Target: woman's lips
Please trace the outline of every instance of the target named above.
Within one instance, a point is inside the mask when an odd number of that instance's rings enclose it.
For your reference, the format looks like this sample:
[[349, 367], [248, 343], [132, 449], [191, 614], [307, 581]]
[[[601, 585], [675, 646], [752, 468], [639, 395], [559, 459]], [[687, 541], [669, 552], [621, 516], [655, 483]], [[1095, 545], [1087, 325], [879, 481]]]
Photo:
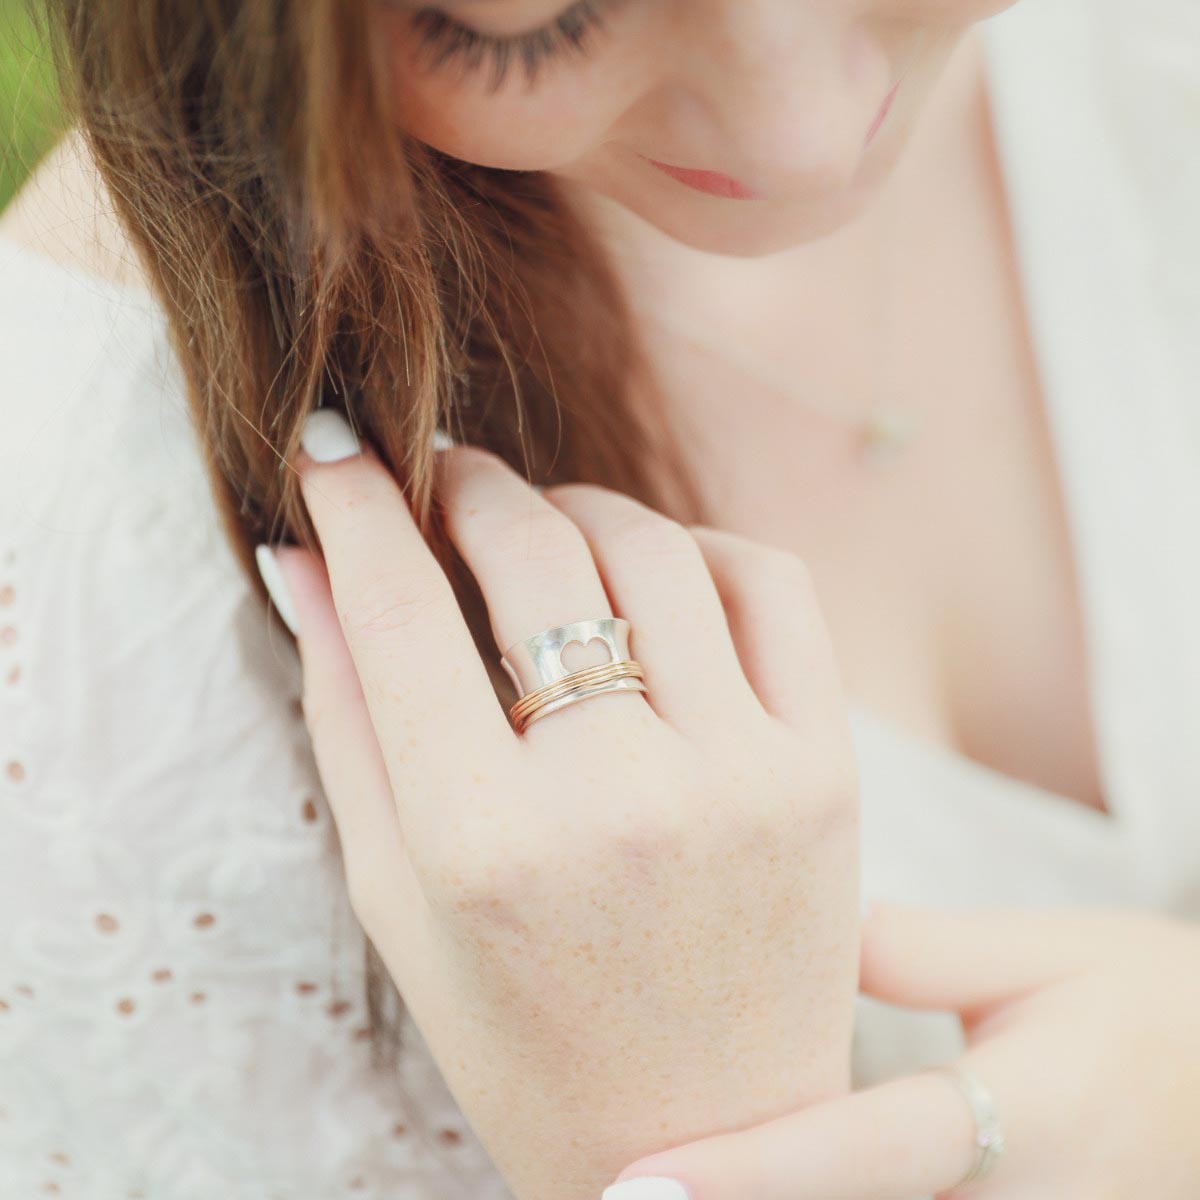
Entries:
[[678, 167], [652, 159], [647, 159], [658, 169], [687, 186], [710, 195], [732, 199], [754, 199], [757, 195], [751, 188], [728, 176], [717, 172]]
[[866, 135], [864, 145], [870, 142], [886, 117], [899, 86], [899, 81], [897, 81], [885, 98], [879, 110]]
[[[718, 172], [679, 167], [648, 158], [649, 162], [661, 171], [685, 185], [703, 193], [724, 198], [745, 200], [757, 198], [757, 192], [733, 178]], [[887, 116], [899, 87], [898, 80], [885, 97], [866, 135], [864, 145], [871, 141]]]

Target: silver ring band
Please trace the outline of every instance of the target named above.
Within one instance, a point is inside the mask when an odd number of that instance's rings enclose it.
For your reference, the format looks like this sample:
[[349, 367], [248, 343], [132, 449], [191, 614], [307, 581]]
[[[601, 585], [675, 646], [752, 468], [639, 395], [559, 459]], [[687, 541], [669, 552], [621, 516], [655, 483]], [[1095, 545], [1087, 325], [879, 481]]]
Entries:
[[946, 1064], [932, 1069], [934, 1073], [943, 1074], [952, 1081], [968, 1103], [976, 1126], [976, 1159], [966, 1174], [954, 1188], [983, 1179], [991, 1170], [1005, 1148], [1005, 1138], [1000, 1125], [995, 1102], [989, 1090], [973, 1072], [958, 1064]]
[[[517, 690], [518, 698], [510, 713], [518, 733], [522, 732], [529, 723], [565, 706], [606, 691], [629, 690], [646, 692], [643, 668], [629, 654], [630, 625], [628, 621], [613, 616], [577, 621], [547, 629], [510, 647], [501, 657], [501, 663]], [[569, 672], [562, 662], [563, 649], [574, 642], [586, 648], [593, 641], [602, 642], [607, 652], [606, 663]]]
[[605, 643], [611, 663], [629, 659], [630, 622], [620, 618], [605, 617], [577, 621], [547, 629], [508, 648], [501, 657], [501, 662], [516, 688], [519, 697], [563, 680], [570, 674], [562, 662], [562, 653], [567, 645], [576, 642], [586, 647], [593, 639]]

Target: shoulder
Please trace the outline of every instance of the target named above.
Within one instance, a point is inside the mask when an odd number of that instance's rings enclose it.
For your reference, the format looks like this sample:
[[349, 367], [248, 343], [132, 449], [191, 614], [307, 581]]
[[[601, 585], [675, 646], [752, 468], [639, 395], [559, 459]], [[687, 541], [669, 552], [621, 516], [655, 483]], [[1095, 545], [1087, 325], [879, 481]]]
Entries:
[[101, 181], [82, 132], [77, 127], [68, 130], [42, 160], [19, 192], [0, 214], [0, 237], [41, 255], [63, 267], [127, 287], [145, 286], [141, 266], [115, 215], [109, 195]]
[[[164, 314], [144, 287], [128, 274], [102, 272], [89, 241], [55, 235], [54, 255], [45, 253], [50, 210], [43, 208], [0, 231], [0, 328], [4, 330], [3, 384], [0, 388], [0, 601], [0, 670], [1, 742], [12, 737], [56, 776], [85, 769], [122, 777], [129, 763], [219, 762], [228, 781], [260, 752], [281, 754], [281, 740], [296, 750], [299, 719], [290, 702], [299, 689], [298, 665], [292, 643], [264, 606], [224, 535]], [[238, 755], [217, 755], [222, 738], [243, 748]]]
[[80, 135], [71, 131], [47, 156], [0, 219], [0, 325], [6, 334], [0, 412], [0, 518], [10, 535], [21, 522], [38, 522], [44, 535], [88, 528], [98, 514], [161, 506], [169, 497], [188, 495], [187, 507], [196, 514], [196, 484], [202, 482], [202, 462], [193, 439], [179, 365], [170, 347], [165, 315], [147, 288]]
[[52, 258], [26, 242], [0, 235], [0, 326], [4, 331], [3, 387], [0, 391], [0, 520], [8, 534], [31, 523], [36, 529], [25, 534], [53, 539], [92, 528], [103, 511], [111, 520], [120, 512], [157, 506], [193, 487], [201, 464], [190, 428], [180, 368], [170, 348], [165, 317], [148, 291], [95, 273], [76, 259]]

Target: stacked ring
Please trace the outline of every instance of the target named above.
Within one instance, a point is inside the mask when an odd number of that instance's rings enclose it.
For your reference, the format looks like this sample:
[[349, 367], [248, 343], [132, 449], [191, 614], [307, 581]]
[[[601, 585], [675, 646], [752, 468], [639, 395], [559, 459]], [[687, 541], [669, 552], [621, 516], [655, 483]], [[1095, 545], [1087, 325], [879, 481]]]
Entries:
[[[520, 734], [532, 721], [577, 701], [609, 691], [625, 690], [646, 691], [643, 666], [629, 656], [629, 623], [621, 618], [605, 617], [578, 621], [548, 629], [509, 648], [501, 657], [501, 662], [517, 689], [519, 698], [508, 713]], [[604, 643], [609, 655], [609, 662], [570, 672], [562, 665], [562, 652], [568, 644], [577, 642], [586, 647], [594, 639]]]

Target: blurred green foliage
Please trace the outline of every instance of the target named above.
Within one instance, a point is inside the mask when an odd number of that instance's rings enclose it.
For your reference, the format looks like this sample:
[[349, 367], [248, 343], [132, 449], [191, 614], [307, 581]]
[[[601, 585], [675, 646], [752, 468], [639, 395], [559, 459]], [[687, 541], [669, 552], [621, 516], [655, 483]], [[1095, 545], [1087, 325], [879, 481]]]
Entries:
[[61, 128], [53, 70], [48, 51], [41, 39], [39, 29], [31, 14], [31, 7], [35, 0], [0, 0], [0, 210], [4, 207], [26, 176], [57, 136]]

